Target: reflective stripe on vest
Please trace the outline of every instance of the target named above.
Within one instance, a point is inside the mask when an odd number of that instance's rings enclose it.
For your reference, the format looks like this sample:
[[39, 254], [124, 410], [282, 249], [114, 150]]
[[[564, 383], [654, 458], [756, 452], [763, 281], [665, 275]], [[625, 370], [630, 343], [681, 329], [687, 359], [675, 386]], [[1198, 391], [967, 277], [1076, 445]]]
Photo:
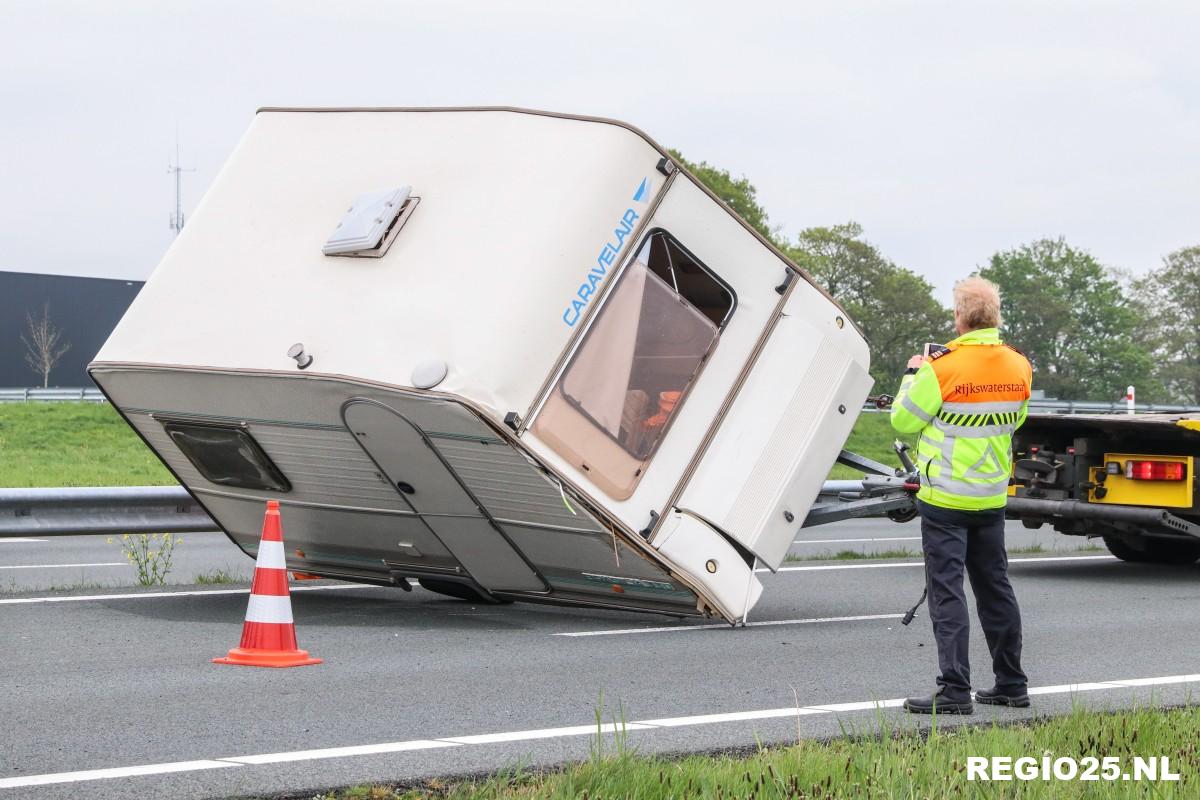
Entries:
[[1011, 469], [1012, 435], [1025, 418], [1030, 388], [1031, 368], [1022, 355], [1002, 345], [995, 329], [974, 331], [949, 344], [950, 350], [921, 369], [917, 378], [903, 381], [896, 404], [909, 419], [908, 425], [924, 423], [917, 446], [917, 464], [922, 476], [918, 498], [934, 505], [963, 510], [986, 510], [1005, 506]]

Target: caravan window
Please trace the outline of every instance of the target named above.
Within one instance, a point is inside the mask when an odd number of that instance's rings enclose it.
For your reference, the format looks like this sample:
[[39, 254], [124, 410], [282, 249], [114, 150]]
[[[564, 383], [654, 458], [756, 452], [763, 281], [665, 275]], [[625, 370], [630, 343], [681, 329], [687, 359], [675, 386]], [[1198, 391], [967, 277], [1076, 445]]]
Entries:
[[227, 425], [163, 419], [161, 422], [167, 434], [205, 479], [215, 484], [247, 489], [289, 492], [292, 486], [246, 429], [240, 425]]
[[723, 328], [732, 314], [735, 306], [735, 298], [731, 288], [717, 277], [668, 233], [661, 229], [655, 229], [648, 236], [638, 253], [637, 260], [643, 263], [655, 274], [677, 291], [681, 297], [712, 320], [717, 325]]
[[733, 294], [665, 232], [656, 231], [647, 238], [633, 263], [623, 272], [563, 377], [561, 387], [566, 400], [637, 461], [649, 460], [718, 338], [719, 331], [733, 310]]

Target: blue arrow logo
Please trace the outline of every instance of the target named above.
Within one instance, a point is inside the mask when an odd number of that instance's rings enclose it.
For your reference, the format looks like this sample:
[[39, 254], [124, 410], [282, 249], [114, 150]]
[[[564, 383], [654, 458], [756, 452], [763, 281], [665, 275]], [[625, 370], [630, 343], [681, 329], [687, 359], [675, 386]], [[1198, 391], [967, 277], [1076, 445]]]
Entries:
[[633, 196], [633, 200], [637, 202], [646, 202], [651, 189], [648, 177], [644, 178]]

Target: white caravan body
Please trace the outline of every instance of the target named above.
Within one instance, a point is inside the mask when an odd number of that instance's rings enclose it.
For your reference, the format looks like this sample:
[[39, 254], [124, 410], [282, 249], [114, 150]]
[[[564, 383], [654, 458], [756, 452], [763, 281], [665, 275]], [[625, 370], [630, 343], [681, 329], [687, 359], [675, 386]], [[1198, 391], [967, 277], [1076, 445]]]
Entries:
[[642, 133], [620, 122], [503, 108], [471, 109], [263, 109], [89, 369], [116, 408], [237, 545], [254, 555], [266, 498], [281, 503], [288, 563], [292, 570], [355, 581], [404, 584], [413, 577], [437, 591], [496, 600], [528, 600], [744, 619], [762, 591], [755, 569], [780, 566], [870, 390], [867, 344], [837, 303]]

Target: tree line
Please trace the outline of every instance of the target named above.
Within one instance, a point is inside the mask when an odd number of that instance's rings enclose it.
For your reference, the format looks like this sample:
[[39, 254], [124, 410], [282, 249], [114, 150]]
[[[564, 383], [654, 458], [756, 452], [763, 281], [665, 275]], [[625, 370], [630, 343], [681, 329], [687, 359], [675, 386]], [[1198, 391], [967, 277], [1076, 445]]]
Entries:
[[[996, 283], [1002, 292], [1003, 338], [1026, 354], [1034, 368], [1034, 386], [1050, 397], [1073, 400], [1116, 400], [1130, 383], [1137, 388], [1139, 402], [1200, 404], [1200, 244], [1166, 254], [1161, 265], [1139, 277], [1102, 265], [1089, 252], [1059, 239], [1041, 239], [996, 253], [972, 271]], [[863, 228], [855, 222], [804, 229], [792, 240], [772, 226], [751, 182], [705, 162], [693, 163], [674, 150], [673, 155], [755, 229], [807, 271], [846, 308], [871, 343], [871, 373], [878, 391], [891, 391], [911, 354], [925, 341], [946, 341], [953, 337], [952, 313], [934, 298], [932, 285], [916, 272], [896, 264], [865, 238]]]

